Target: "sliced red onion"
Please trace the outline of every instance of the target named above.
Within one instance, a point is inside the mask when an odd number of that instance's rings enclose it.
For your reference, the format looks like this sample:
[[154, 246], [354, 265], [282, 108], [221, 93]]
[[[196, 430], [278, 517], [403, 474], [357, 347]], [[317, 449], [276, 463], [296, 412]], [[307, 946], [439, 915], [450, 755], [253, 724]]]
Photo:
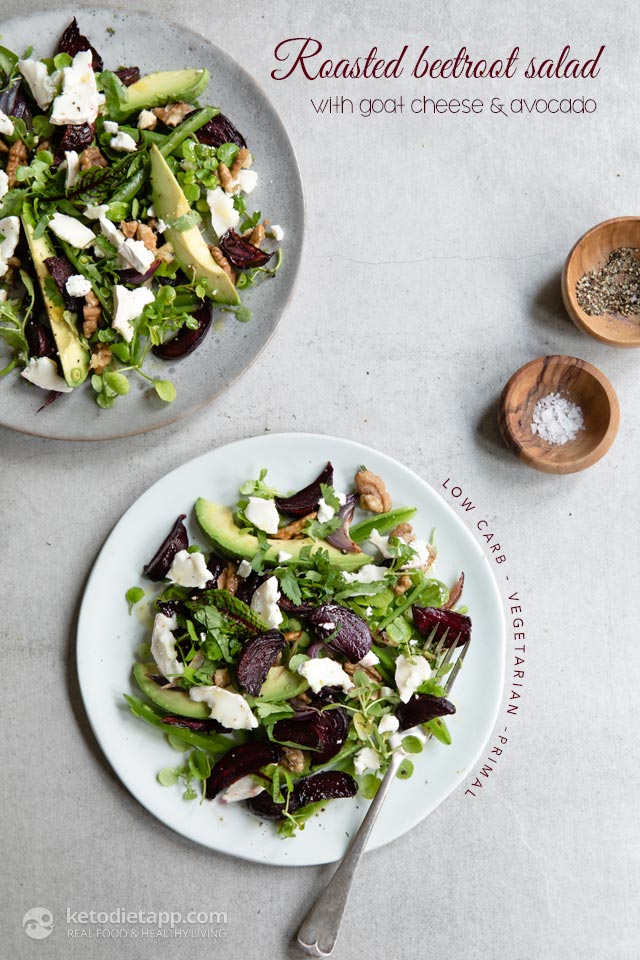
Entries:
[[139, 285], [145, 283], [153, 276], [162, 263], [161, 259], [155, 259], [146, 272], [141, 274], [134, 269], [126, 269], [118, 271], [119, 276], [122, 282], [133, 285]]
[[341, 527], [326, 537], [326, 541], [333, 546], [344, 553], [355, 553], [362, 552], [359, 546], [352, 541], [349, 535], [349, 528], [353, 519], [355, 508], [359, 498], [358, 493], [351, 493], [346, 496], [345, 504], [339, 509], [337, 516], [342, 522]]
[[32, 121], [32, 115], [27, 96], [23, 82], [20, 80], [13, 84], [0, 94], [0, 109], [5, 115], [24, 120], [28, 129], [31, 129]]
[[233, 229], [229, 229], [219, 241], [219, 247], [234, 268], [244, 270], [252, 268], [265, 266], [274, 255], [273, 251], [270, 255], [253, 244], [247, 239], [239, 236]]
[[277, 508], [284, 513], [297, 518], [303, 517], [317, 509], [320, 500], [322, 496], [321, 484], [332, 485], [333, 481], [333, 466], [329, 461], [314, 481], [301, 490], [289, 497], [275, 497]]

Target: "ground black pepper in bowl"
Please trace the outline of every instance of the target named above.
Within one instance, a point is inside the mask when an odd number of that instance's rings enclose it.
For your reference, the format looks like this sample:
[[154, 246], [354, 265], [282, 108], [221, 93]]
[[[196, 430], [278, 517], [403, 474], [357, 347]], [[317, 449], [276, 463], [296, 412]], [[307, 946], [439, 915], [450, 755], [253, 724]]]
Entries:
[[585, 313], [591, 316], [597, 316], [605, 314], [619, 315], [627, 317], [640, 315], [640, 249], [628, 247], [620, 247], [611, 251], [605, 264], [599, 269], [583, 275], [576, 283], [577, 302]]

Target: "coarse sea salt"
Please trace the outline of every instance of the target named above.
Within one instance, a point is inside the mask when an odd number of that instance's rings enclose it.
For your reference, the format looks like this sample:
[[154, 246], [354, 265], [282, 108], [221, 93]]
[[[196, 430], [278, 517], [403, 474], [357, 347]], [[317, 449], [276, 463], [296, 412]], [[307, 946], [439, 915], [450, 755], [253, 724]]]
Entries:
[[584, 427], [584, 419], [582, 409], [572, 401], [559, 393], [555, 392], [547, 395], [538, 400], [534, 407], [531, 428], [532, 433], [537, 434], [542, 440], [554, 445], [563, 445], [573, 440]]

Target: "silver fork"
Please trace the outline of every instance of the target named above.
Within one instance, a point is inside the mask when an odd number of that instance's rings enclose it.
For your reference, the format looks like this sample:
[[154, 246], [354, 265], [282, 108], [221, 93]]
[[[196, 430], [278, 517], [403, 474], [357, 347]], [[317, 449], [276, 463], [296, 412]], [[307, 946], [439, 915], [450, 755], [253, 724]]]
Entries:
[[[307, 956], [318, 957], [328, 957], [333, 953], [350, 892], [358, 866], [364, 852], [370, 834], [403, 758], [400, 751], [395, 750], [386, 773], [364, 819], [352, 840], [343, 858], [328, 884], [311, 909], [298, 931], [297, 942]], [[431, 633], [425, 645], [425, 655], [432, 657], [438, 672], [444, 671], [450, 664], [457, 646], [457, 640], [444, 651], [447, 633], [446, 629], [437, 645], [433, 642], [437, 627]], [[445, 687], [446, 695], [450, 692], [460, 670], [468, 649], [470, 640], [466, 640], [450, 672]]]

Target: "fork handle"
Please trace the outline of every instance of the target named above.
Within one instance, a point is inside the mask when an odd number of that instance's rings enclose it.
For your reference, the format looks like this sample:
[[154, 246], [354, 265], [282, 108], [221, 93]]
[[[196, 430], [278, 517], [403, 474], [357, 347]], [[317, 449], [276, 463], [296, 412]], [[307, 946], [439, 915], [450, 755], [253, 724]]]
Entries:
[[368, 839], [392, 782], [402, 761], [401, 751], [394, 751], [386, 773], [364, 819], [349, 846], [339, 866], [324, 890], [318, 898], [299, 929], [297, 939], [299, 945], [308, 956], [317, 957], [327, 957], [332, 954], [338, 937], [340, 927], [356, 871], [367, 844]]

